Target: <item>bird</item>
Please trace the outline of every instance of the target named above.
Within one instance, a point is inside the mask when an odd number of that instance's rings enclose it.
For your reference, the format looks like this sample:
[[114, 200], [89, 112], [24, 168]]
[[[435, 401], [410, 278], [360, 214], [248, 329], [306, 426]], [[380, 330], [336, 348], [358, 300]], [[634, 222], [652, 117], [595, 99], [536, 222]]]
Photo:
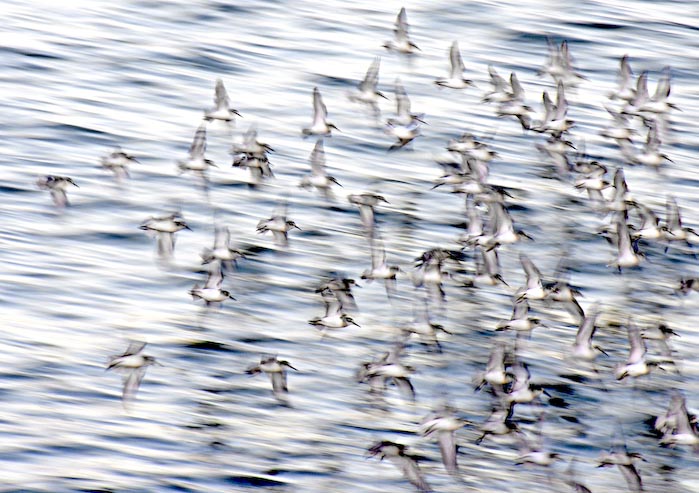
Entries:
[[284, 246], [288, 245], [288, 232], [292, 229], [302, 230], [294, 221], [287, 218], [285, 210], [287, 206], [283, 206], [284, 212], [274, 214], [271, 218], [260, 220], [257, 225], [256, 229], [258, 234], [263, 234], [271, 230], [274, 240], [277, 245]]
[[414, 315], [414, 319], [412, 323], [402, 326], [401, 330], [406, 337], [410, 337], [413, 333], [420, 338], [421, 343], [435, 348], [438, 353], [442, 351], [441, 345], [437, 336], [437, 332], [442, 332], [451, 335], [452, 333], [446, 330], [443, 325], [431, 321], [429, 311], [427, 300], [424, 300], [422, 310], [415, 306], [413, 307]]
[[678, 392], [674, 392], [672, 396], [667, 412], [663, 415], [657, 417], [654, 424], [655, 429], [663, 433], [659, 443], [665, 446], [688, 445], [693, 446], [695, 452], [699, 451], [699, 435], [696, 427], [697, 417], [687, 411], [686, 402], [685, 397]]
[[191, 230], [178, 211], [167, 216], [157, 217], [151, 217], [141, 223], [140, 229], [153, 232], [157, 235], [157, 249], [159, 257], [170, 257], [174, 252], [175, 239], [173, 234], [183, 229]]
[[245, 258], [245, 254], [241, 251], [232, 247], [230, 241], [230, 232], [229, 228], [216, 226], [214, 233], [214, 244], [212, 248], [205, 248], [200, 255], [202, 259], [202, 264], [208, 264], [215, 261], [220, 261], [222, 266], [227, 270], [231, 270], [236, 261], [241, 258]]
[[496, 342], [491, 351], [486, 367], [485, 371], [481, 372], [476, 376], [475, 380], [478, 384], [475, 389], [477, 391], [481, 390], [486, 384], [496, 387], [501, 387], [512, 381], [512, 374], [506, 371], [505, 358], [506, 360], [506, 343], [501, 340]]
[[231, 149], [231, 155], [233, 156], [232, 167], [244, 168], [248, 168], [254, 183], [266, 178], [272, 178], [274, 175], [271, 168], [271, 164], [267, 153], [275, 150], [268, 144], [257, 139], [257, 128], [252, 124], [243, 135], [242, 143], [234, 143]]
[[313, 93], [313, 121], [310, 127], [301, 129], [304, 136], [315, 135], [330, 136], [333, 129], [339, 130], [334, 124], [327, 122], [327, 118], [328, 112], [326, 107], [322, 100], [321, 94], [318, 88], [314, 86]]
[[352, 287], [360, 287], [353, 278], [332, 277], [321, 284], [315, 291], [316, 293], [320, 293], [324, 296], [328, 293], [335, 297], [342, 309], [357, 310], [357, 306], [356, 301], [352, 292]]
[[349, 93], [349, 98], [351, 101], [363, 103], [369, 105], [372, 109], [375, 115], [379, 115], [379, 108], [378, 104], [379, 98], [387, 99], [387, 97], [377, 89], [380, 64], [380, 57], [375, 57], [368, 69], [364, 78], [355, 91]]
[[207, 183], [208, 179], [206, 174], [210, 166], [215, 166], [214, 162], [205, 157], [206, 145], [206, 123], [202, 122], [195, 132], [193, 140], [190, 146], [188, 159], [184, 160], [179, 160], [177, 163], [180, 174], [187, 171], [191, 171], [198, 175]]
[[361, 279], [370, 281], [379, 279], [384, 281], [386, 292], [390, 299], [396, 292], [396, 280], [397, 274], [402, 271], [399, 266], [393, 265], [388, 265], [386, 258], [386, 253], [383, 241], [379, 238], [370, 238], [371, 257], [372, 263], [371, 268], [363, 271], [361, 275]]
[[375, 215], [374, 208], [381, 202], [388, 204], [389, 203], [387, 199], [381, 195], [370, 192], [366, 192], [361, 194], [351, 194], [347, 196], [349, 203], [359, 206], [360, 218], [363, 226], [370, 237], [373, 236], [375, 225]]
[[574, 343], [572, 347], [572, 353], [573, 357], [584, 360], [594, 360], [600, 352], [607, 355], [599, 346], [593, 345], [592, 339], [596, 330], [596, 322], [599, 312], [599, 304], [594, 304], [588, 311], [578, 329]]
[[409, 24], [408, 26], [406, 10], [403, 6], [397, 16], [395, 23], [394, 34], [394, 38], [384, 43], [383, 47], [403, 54], [413, 54], [415, 50], [419, 50], [418, 46], [410, 40], [408, 32]]
[[640, 475], [633, 462], [636, 459], [643, 459], [639, 453], [629, 453], [625, 444], [621, 445], [613, 445], [610, 451], [600, 455], [598, 467], [608, 467], [616, 465], [627, 483], [629, 490], [633, 493], [638, 493], [643, 491], [642, 480]]
[[622, 268], [636, 267], [640, 265], [643, 256], [637, 251], [637, 241], [632, 242], [630, 232], [627, 224], [623, 216], [617, 218], [616, 222], [617, 230], [617, 240], [618, 254], [616, 260], [607, 265], [617, 267], [618, 271], [621, 272]]
[[49, 190], [53, 201], [57, 207], [62, 208], [69, 205], [66, 189], [69, 185], [72, 185], [79, 188], [79, 186], [74, 182], [72, 178], [65, 176], [48, 175], [38, 178], [36, 183], [39, 189], [44, 190]]
[[347, 327], [349, 325], [359, 326], [353, 319], [344, 312], [342, 304], [332, 291], [328, 290], [320, 290], [325, 306], [325, 316], [312, 318], [308, 323], [319, 328], [324, 336], [326, 329], [335, 329]]
[[118, 181], [129, 177], [129, 166], [132, 164], [138, 164], [139, 162], [135, 157], [121, 150], [118, 146], [115, 150], [105, 157], [102, 157], [100, 161], [103, 168], [112, 171]]
[[273, 393], [276, 399], [281, 403], [285, 405], [289, 405], [288, 398], [287, 375], [287, 368], [299, 371], [287, 361], [278, 359], [277, 355], [262, 355], [259, 364], [248, 367], [246, 373], [252, 376], [263, 372], [268, 375], [272, 384]]
[[449, 53], [450, 65], [450, 76], [447, 78], [438, 78], [435, 82], [438, 86], [456, 89], [462, 89], [474, 85], [471, 80], [464, 78], [463, 74], [464, 70], [464, 64], [461, 54], [459, 50], [458, 41], [455, 40], [450, 47]]
[[497, 332], [508, 329], [525, 332], [530, 331], [537, 327], [542, 327], [543, 325], [538, 318], [529, 317], [529, 305], [527, 299], [515, 299], [511, 319], [499, 322], [496, 327]]
[[416, 123], [425, 123], [424, 118], [424, 114], [412, 113], [411, 110], [411, 103], [406, 90], [399, 79], [397, 77], [394, 87], [396, 102], [396, 117], [387, 119], [386, 123], [392, 127], [410, 127], [411, 124]]
[[472, 423], [465, 419], [456, 416], [453, 408], [445, 404], [432, 412], [423, 419], [419, 428], [419, 433], [426, 438], [436, 436], [438, 442], [443, 463], [447, 472], [453, 475], [458, 475], [457, 453], [458, 449], [455, 440], [455, 432], [466, 425]]
[[233, 121], [233, 115], [242, 116], [237, 110], [230, 108], [230, 102], [223, 81], [217, 78], [215, 87], [214, 108], [206, 112], [204, 116], [204, 121], [221, 120], [219, 121], [229, 122]]
[[144, 376], [148, 366], [159, 364], [153, 356], [141, 354], [146, 345], [146, 342], [136, 341], [132, 341], [127, 348], [122, 354], [111, 356], [108, 363], [107, 370], [115, 370], [124, 372], [122, 399], [123, 404], [126, 406], [133, 400]]
[[480, 429], [482, 435], [476, 440], [475, 444], [479, 446], [488, 435], [507, 435], [511, 433], [519, 433], [519, 426], [512, 420], [514, 406], [500, 402], [491, 410], [491, 413], [484, 423], [481, 424]]
[[417, 488], [420, 493], [430, 493], [432, 490], [419, 468], [416, 457], [406, 453], [407, 446], [391, 441], [383, 440], [372, 445], [368, 450], [371, 457], [379, 456], [380, 460], [387, 458], [398, 468], [407, 480]]
[[322, 139], [318, 139], [310, 156], [311, 173], [303, 177], [299, 186], [303, 188], [315, 188], [323, 193], [326, 198], [332, 197], [331, 187], [333, 184], [341, 186], [337, 179], [327, 174], [324, 146]]
[[548, 291], [544, 289], [541, 272], [539, 270], [536, 266], [525, 254], [521, 253], [520, 256], [520, 262], [526, 274], [526, 287], [520, 288], [516, 294], [518, 300], [541, 300], [547, 297]]
[[400, 149], [411, 143], [414, 139], [420, 135], [420, 121], [415, 120], [406, 125], [399, 125], [393, 122], [387, 122], [385, 129], [385, 133], [396, 138], [397, 142], [393, 143], [389, 148], [389, 152]]
[[415, 371], [411, 366], [405, 365], [400, 362], [400, 357], [404, 347], [403, 341], [399, 341], [388, 351], [382, 354], [381, 357], [371, 362], [363, 363], [358, 374], [358, 381], [361, 383], [370, 383], [370, 388], [372, 393], [384, 393], [387, 383], [392, 382], [398, 387], [402, 394], [412, 401], [415, 401], [415, 391], [410, 379], [410, 375]]
[[653, 362], [647, 361], [646, 356], [647, 351], [645, 342], [641, 335], [640, 330], [629, 316], [627, 324], [627, 329], [630, 348], [629, 355], [625, 364], [616, 367], [614, 372], [616, 380], [621, 380], [627, 377], [638, 377], [650, 373], [652, 366], [657, 366], [657, 362]]
[[211, 265], [208, 277], [204, 286], [200, 288], [197, 283], [189, 292], [193, 299], [203, 299], [208, 307], [213, 303], [221, 303], [228, 299], [236, 300], [230, 293], [229, 291], [221, 289], [223, 278], [222, 267], [220, 261], [209, 265]]

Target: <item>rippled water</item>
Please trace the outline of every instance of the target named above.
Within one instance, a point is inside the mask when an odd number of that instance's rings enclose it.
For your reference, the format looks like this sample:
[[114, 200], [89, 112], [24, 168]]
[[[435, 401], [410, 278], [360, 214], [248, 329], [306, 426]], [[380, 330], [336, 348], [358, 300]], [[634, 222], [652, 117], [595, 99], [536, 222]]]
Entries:
[[[696, 346], [697, 293], [682, 299], [671, 295], [681, 275], [697, 276], [697, 259], [672, 247], [650, 246], [642, 269], [618, 275], [606, 266], [615, 252], [595, 231], [605, 220], [569, 182], [542, 178], [543, 159], [533, 145], [542, 138], [523, 133], [516, 121], [496, 118], [494, 107], [480, 103], [491, 63], [504, 75], [515, 69], [533, 106], [553, 83], [535, 74], [547, 57], [546, 36], [568, 40], [578, 68], [588, 79], [568, 95], [576, 125], [570, 136], [611, 168], [623, 164], [617, 148], [597, 134], [610, 121], [603, 107], [621, 56], [628, 53], [636, 74], [649, 69], [651, 92], [662, 66], [672, 66], [673, 133], [663, 147], [672, 160], [661, 174], [641, 167], [624, 169], [633, 196], [661, 213], [668, 193], [677, 197], [686, 225], [699, 226], [697, 186], [697, 5], [685, 2], [416, 2], [406, 5], [413, 39], [422, 50], [410, 59], [382, 51], [401, 3], [386, 2], [266, 2], [149, 2], [16, 2], [4, 2], [0, 37], [3, 146], [0, 197], [0, 296], [4, 318], [0, 368], [3, 491], [235, 491], [258, 486], [270, 491], [412, 491], [392, 464], [366, 459], [366, 448], [380, 438], [402, 442], [427, 459], [421, 465], [435, 491], [531, 491], [550, 476], [551, 490], [564, 491], [568, 458], [577, 457], [576, 474], [593, 491], [627, 491], [617, 469], [598, 469], [596, 460], [621, 424], [629, 447], [648, 460], [638, 464], [648, 491], [696, 492], [699, 475], [691, 450], [661, 448], [643, 421], [666, 410], [671, 388], [684, 391], [690, 409], [699, 409]], [[552, 273], [565, 246], [575, 255], [573, 281], [582, 291], [584, 309], [598, 299], [606, 305], [597, 341], [610, 355], [597, 361], [602, 380], [575, 384], [561, 376], [581, 369], [565, 357], [576, 327], [566, 312], [541, 304], [533, 306], [549, 328], [536, 330], [522, 353], [537, 383], [572, 385], [568, 409], [546, 408], [545, 445], [566, 459], [549, 468], [516, 466], [517, 442], [506, 439], [473, 445], [479, 431], [469, 426], [457, 433], [466, 486], [445, 474], [436, 444], [415, 434], [420, 419], [444, 396], [468, 419], [481, 424], [489, 414], [489, 398], [472, 390], [471, 378], [486, 365], [497, 322], [510, 316], [512, 291], [499, 287], [467, 290], [454, 281], [447, 284], [447, 302], [435, 316], [453, 335], [442, 335], [443, 355], [411, 342], [405, 358], [415, 369], [416, 404], [409, 404], [389, 387], [386, 410], [376, 409], [353, 376], [359, 364], [388, 349], [425, 295], [403, 276], [395, 302], [389, 304], [380, 282], [357, 289], [358, 324], [323, 337], [306, 321], [323, 313], [322, 299], [312, 291], [332, 271], [357, 278], [371, 261], [357, 212], [344, 196], [369, 190], [382, 193], [391, 203], [379, 208], [378, 219], [390, 261], [410, 272], [413, 259], [429, 247], [453, 248], [464, 221], [462, 196], [431, 188], [440, 171], [432, 159], [448, 141], [466, 130], [492, 139], [491, 183], [513, 188], [511, 208], [516, 223], [536, 240], [500, 249], [504, 277], [513, 288], [524, 282], [517, 252], [526, 252], [546, 274]], [[394, 78], [402, 78], [415, 110], [426, 113], [429, 124], [408, 149], [387, 154], [391, 141], [371, 115], [346, 97], [376, 55], [381, 55], [381, 89], [391, 96]], [[634, 383], [614, 381], [613, 368], [627, 356], [626, 314], [645, 326], [663, 319], [682, 336], [672, 341], [682, 373], [657, 372]], [[213, 241], [214, 220], [231, 228], [236, 244], [252, 253], [225, 282], [237, 299], [206, 313], [186, 292], [202, 279], [199, 252]], [[176, 175], [176, 159], [183, 159], [219, 76], [224, 80], [233, 104], [243, 115], [233, 131], [217, 123], [209, 127], [208, 157], [217, 162], [208, 197], [194, 177]], [[341, 184], [335, 203], [296, 186], [307, 169], [313, 139], [302, 140], [299, 129], [310, 123], [312, 88], [318, 85], [339, 132], [325, 142], [328, 167]], [[107, 357], [123, 350], [131, 338], [150, 342], [146, 350], [165, 365], [149, 369], [131, 411], [122, 408], [120, 376], [104, 370]], [[228, 167], [231, 133], [237, 138], [252, 123], [273, 148], [274, 181], [250, 188], [247, 171]], [[145, 218], [180, 209], [193, 230], [179, 232], [173, 263], [156, 261], [153, 240], [137, 228]], [[243, 371], [264, 353], [276, 353], [299, 369], [288, 376], [292, 407], [278, 406], [265, 376], [249, 377]], [[254, 226], [285, 200], [301, 231], [292, 232], [288, 249], [275, 247], [270, 237], [256, 235]], [[448, 46], [458, 39], [468, 75], [478, 86], [464, 91], [438, 90], [433, 79], [446, 75]], [[34, 183], [38, 175], [70, 175], [80, 187], [70, 191], [71, 206], [60, 212]], [[118, 144], [139, 158], [129, 181], [120, 185], [97, 163]], [[541, 409], [519, 405], [517, 415], [531, 432]], [[392, 100], [381, 105], [384, 116], [394, 112]]]

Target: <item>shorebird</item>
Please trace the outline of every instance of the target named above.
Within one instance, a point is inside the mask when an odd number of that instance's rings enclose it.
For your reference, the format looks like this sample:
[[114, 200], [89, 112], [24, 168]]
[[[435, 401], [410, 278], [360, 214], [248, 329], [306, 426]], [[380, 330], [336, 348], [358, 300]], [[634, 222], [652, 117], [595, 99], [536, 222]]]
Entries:
[[646, 355], [647, 351], [645, 342], [642, 337], [640, 331], [633, 321], [629, 318], [627, 324], [628, 337], [630, 345], [629, 355], [625, 364], [616, 367], [614, 372], [616, 380], [621, 380], [627, 377], [637, 377], [649, 374], [652, 366], [657, 366], [658, 362], [653, 362], [647, 361]]
[[349, 202], [359, 207], [360, 217], [361, 222], [369, 236], [373, 237], [375, 226], [375, 215], [374, 208], [381, 202], [388, 204], [389, 202], [383, 196], [369, 192], [366, 192], [361, 194], [351, 194], [347, 197]]
[[64, 176], [49, 175], [38, 178], [36, 183], [39, 189], [44, 190], [49, 190], [53, 201], [56, 206], [61, 208], [69, 205], [66, 189], [69, 185], [78, 186], [73, 180], [72, 178]]
[[424, 114], [411, 113], [411, 103], [406, 90], [398, 77], [395, 82], [396, 113], [396, 117], [387, 119], [387, 124], [393, 127], [408, 127], [414, 123], [425, 123], [424, 118]]
[[274, 176], [267, 153], [275, 151], [270, 145], [257, 139], [257, 128], [252, 124], [243, 136], [241, 143], [234, 143], [231, 149], [231, 155], [233, 156], [232, 167], [248, 168], [254, 181], [258, 181], [264, 178], [270, 178]]
[[419, 50], [418, 46], [409, 39], [408, 30], [409, 26], [407, 20], [407, 15], [404, 6], [399, 12], [395, 22], [394, 35], [394, 39], [388, 41], [384, 43], [383, 47], [404, 54], [411, 54], [415, 52], [415, 50]]
[[329, 293], [334, 297], [340, 305], [342, 309], [357, 310], [356, 302], [352, 292], [352, 287], [360, 287], [354, 279], [337, 277], [333, 277], [325, 282], [314, 291], [317, 293], [321, 293], [326, 300], [325, 295]]
[[206, 123], [202, 122], [196, 131], [191, 145], [190, 146], [188, 159], [184, 160], [179, 160], [177, 163], [180, 174], [187, 171], [191, 171], [198, 175], [203, 179], [205, 183], [208, 181], [206, 174], [210, 166], [215, 166], [214, 162], [205, 158], [206, 144]]
[[357, 90], [350, 93], [348, 98], [352, 101], [367, 104], [371, 107], [375, 115], [378, 115], [380, 111], [378, 104], [379, 98], [387, 99], [387, 97], [377, 89], [380, 64], [380, 57], [376, 57], [369, 67], [363, 80], [359, 85]]
[[617, 89], [608, 95], [610, 99], [620, 99], [628, 102], [634, 99], [635, 95], [635, 90], [633, 77], [633, 73], [628, 60], [628, 55], [623, 55], [620, 61], [619, 69], [617, 77]]
[[151, 365], [159, 364], [154, 357], [142, 354], [142, 352], [147, 343], [133, 340], [124, 353], [110, 357], [108, 364], [107, 370], [114, 369], [125, 373], [123, 384], [122, 401], [126, 407], [133, 399], [145, 374], [147, 367]]
[[284, 246], [288, 245], [288, 232], [292, 229], [302, 230], [295, 222], [287, 218], [286, 211], [287, 208], [285, 204], [284, 206], [278, 208], [278, 211], [271, 218], [260, 220], [257, 225], [257, 234], [263, 234], [271, 230], [274, 240], [277, 245]]
[[417, 458], [411, 455], [406, 452], [406, 446], [393, 442], [384, 440], [376, 443], [368, 449], [370, 456], [379, 456], [380, 460], [387, 458], [398, 468], [406, 479], [417, 488], [420, 493], [429, 493], [432, 491], [421, 472], [417, 463]]
[[133, 156], [126, 153], [118, 147], [107, 156], [102, 158], [101, 159], [101, 164], [103, 168], [112, 171], [118, 181], [129, 177], [129, 172], [128, 168], [130, 164], [139, 163]]
[[637, 241], [632, 242], [628, 226], [623, 216], [618, 218], [616, 222], [617, 236], [617, 244], [618, 252], [617, 259], [608, 266], [616, 266], [620, 273], [623, 268], [637, 267], [641, 262], [642, 256], [637, 250]]
[[363, 363], [359, 371], [357, 378], [360, 383], [369, 383], [370, 387], [372, 393], [384, 393], [386, 384], [390, 382], [396, 385], [404, 396], [408, 397], [411, 401], [415, 401], [415, 391], [409, 377], [414, 372], [413, 368], [400, 362], [400, 356], [404, 346], [402, 342], [397, 342], [389, 351], [385, 353], [377, 360]]
[[207, 307], [214, 303], [219, 303], [219, 304], [228, 299], [236, 300], [230, 293], [229, 291], [221, 289], [223, 280], [222, 267], [220, 262], [210, 264], [209, 274], [205, 286], [201, 287], [196, 283], [194, 286], [189, 292], [193, 299], [201, 299], [205, 301]]
[[351, 324], [360, 327], [357, 323], [343, 311], [343, 307], [341, 303], [332, 291], [328, 293], [328, 290], [320, 290], [325, 306], [325, 313], [323, 317], [316, 317], [308, 321], [308, 323], [320, 329], [323, 335], [327, 329], [344, 328]]
[[496, 330], [500, 331], [508, 329], [524, 332], [530, 331], [537, 327], [543, 327], [543, 325], [538, 318], [529, 317], [529, 305], [526, 299], [515, 299], [512, 316], [510, 320], [502, 321], [497, 324]]
[[596, 322], [599, 312], [599, 304], [594, 304], [588, 311], [578, 329], [575, 341], [572, 348], [572, 353], [573, 357], [584, 360], [594, 360], [600, 352], [607, 355], [599, 346], [593, 345], [592, 339], [596, 330]]
[[642, 480], [640, 475], [633, 462], [636, 459], [644, 460], [639, 453], [629, 453], [625, 444], [621, 445], [614, 445], [609, 452], [601, 454], [598, 467], [607, 467], [616, 465], [624, 478], [630, 491], [634, 493], [638, 493], [643, 491]]
[[429, 308], [426, 300], [424, 300], [422, 310], [415, 306], [413, 308], [414, 314], [414, 318], [413, 322], [401, 327], [403, 333], [407, 338], [412, 334], [416, 334], [420, 339], [422, 343], [435, 348], [438, 353], [442, 351], [441, 345], [437, 336], [437, 332], [442, 332], [451, 335], [452, 333], [446, 330], [441, 324], [435, 323], [430, 320]]
[[521, 253], [520, 256], [520, 261], [526, 275], [526, 287], [519, 289], [516, 294], [515, 293], [517, 301], [524, 300], [541, 300], [547, 297], [548, 291], [544, 289], [541, 272], [539, 270], [535, 265], [525, 254]]
[[311, 173], [303, 177], [299, 186], [303, 188], [315, 188], [323, 193], [326, 198], [332, 197], [331, 186], [334, 184], [342, 187], [335, 178], [327, 174], [324, 146], [322, 139], [318, 139], [310, 156]]
[[450, 76], [447, 78], [438, 78], [435, 82], [438, 86], [456, 89], [462, 89], [467, 87], [473, 85], [473, 82], [463, 77], [464, 67], [463, 60], [459, 50], [458, 42], [455, 40], [452, 44], [449, 51], [450, 67]]
[[230, 230], [226, 227], [216, 227], [215, 232], [213, 248], [205, 248], [200, 255], [202, 259], [202, 264], [207, 264], [217, 260], [220, 261], [227, 270], [231, 270], [236, 261], [241, 258], [246, 258], [243, 252], [231, 246], [230, 237]]
[[216, 81], [214, 103], [214, 108], [206, 112], [203, 119], [207, 121], [218, 120], [228, 122], [233, 121], [233, 114], [242, 117], [237, 110], [230, 108], [230, 102], [224, 85], [221, 79], [217, 79]]
[[274, 396], [283, 404], [288, 405], [287, 370], [289, 368], [299, 371], [287, 361], [278, 359], [276, 355], [262, 355], [259, 364], [250, 367], [245, 371], [249, 375], [255, 375], [263, 372], [269, 376], [272, 385]]
[[315, 135], [330, 136], [332, 129], [338, 130], [334, 124], [327, 122], [327, 118], [328, 112], [326, 107], [322, 100], [321, 94], [317, 87], [314, 87], [313, 92], [313, 121], [311, 126], [302, 129], [303, 136]]
[[176, 212], [167, 216], [159, 217], [152, 217], [146, 220], [140, 225], [140, 229], [153, 232], [157, 235], [157, 247], [158, 255], [162, 257], [169, 257], [173, 255], [175, 242], [174, 233], [184, 229], [192, 230], [186, 223], [179, 212]]
[[671, 446], [680, 445], [693, 445], [695, 452], [699, 450], [699, 436], [696, 425], [697, 421], [697, 417], [687, 411], [686, 400], [679, 392], [675, 392], [672, 396], [668, 410], [664, 415], [658, 416], [654, 423], [655, 429], [664, 434], [660, 441], [661, 445]]
[[485, 371], [479, 373], [475, 379], [478, 383], [475, 389], [477, 391], [481, 390], [486, 384], [500, 388], [512, 381], [512, 374], [507, 372], [505, 363], [506, 353], [506, 343], [501, 340], [496, 342], [491, 351], [486, 367]]
[[396, 293], [396, 280], [397, 274], [401, 271], [400, 267], [393, 265], [388, 265], [386, 258], [386, 253], [385, 248], [381, 239], [370, 237], [370, 242], [372, 266], [361, 274], [361, 279], [365, 279], [370, 281], [379, 279], [384, 281], [386, 291], [389, 299]]
[[455, 439], [455, 432], [464, 426], [471, 423], [467, 420], [460, 418], [455, 415], [455, 410], [445, 403], [439, 408], [435, 410], [425, 417], [422, 421], [419, 428], [419, 433], [423, 436], [428, 438], [436, 436], [438, 442], [443, 463], [448, 473], [454, 475], [458, 475], [457, 453], [458, 449]]

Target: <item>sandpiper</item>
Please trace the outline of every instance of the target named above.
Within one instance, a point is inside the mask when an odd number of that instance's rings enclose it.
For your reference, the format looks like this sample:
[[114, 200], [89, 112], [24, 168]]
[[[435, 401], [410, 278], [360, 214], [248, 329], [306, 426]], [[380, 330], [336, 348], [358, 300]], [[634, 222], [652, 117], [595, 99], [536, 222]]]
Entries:
[[69, 185], [78, 186], [71, 177], [64, 176], [49, 175], [38, 178], [36, 183], [39, 189], [44, 190], [49, 190], [53, 201], [55, 205], [61, 208], [69, 205], [66, 189]]
[[205, 284], [202, 288], [197, 283], [189, 292], [193, 299], [201, 299], [205, 301], [207, 307], [214, 303], [219, 304], [228, 299], [235, 299], [229, 291], [221, 289], [223, 279], [222, 266], [220, 262], [210, 263], [209, 275]]
[[653, 362], [647, 361], [646, 355], [647, 351], [645, 342], [642, 337], [639, 329], [629, 316], [627, 324], [628, 337], [630, 345], [629, 355], [625, 364], [616, 367], [614, 372], [616, 380], [621, 380], [627, 377], [637, 377], [649, 374], [652, 366], [657, 366], [658, 362]]
[[450, 67], [450, 76], [447, 78], [438, 78], [435, 82], [438, 86], [456, 89], [462, 89], [467, 87], [473, 85], [473, 82], [463, 77], [464, 67], [463, 60], [459, 48], [458, 43], [455, 39], [452, 44], [449, 51]]
[[537, 327], [545, 327], [538, 318], [529, 317], [529, 305], [526, 299], [515, 299], [512, 316], [510, 320], [498, 322], [496, 329], [497, 331], [506, 330], [506, 329], [527, 332], [532, 330]]
[[259, 364], [250, 367], [245, 371], [249, 375], [255, 375], [263, 372], [269, 376], [272, 385], [274, 396], [283, 404], [288, 405], [287, 368], [290, 368], [296, 371], [299, 371], [287, 361], [278, 359], [276, 355], [262, 355]]
[[485, 371], [479, 373], [474, 380], [479, 383], [474, 390], [478, 391], [488, 384], [492, 386], [501, 388], [512, 380], [512, 374], [506, 371], [505, 359], [506, 357], [506, 343], [501, 340], [496, 342], [491, 351]]
[[370, 238], [370, 242], [372, 266], [361, 274], [361, 279], [365, 279], [370, 281], [380, 279], [384, 281], [385, 287], [387, 294], [390, 298], [395, 294], [396, 288], [396, 280], [397, 274], [402, 271], [399, 266], [393, 265], [388, 265], [386, 258], [386, 253], [383, 241], [379, 238]]
[[128, 167], [132, 164], [140, 162], [135, 157], [121, 150], [122, 149], [118, 147], [107, 156], [102, 158], [101, 159], [101, 164], [103, 168], [112, 171], [118, 181], [129, 177], [129, 171]]
[[320, 329], [324, 336], [326, 329], [334, 329], [347, 327], [349, 324], [360, 327], [351, 317], [344, 313], [342, 304], [332, 291], [326, 290], [320, 290], [325, 306], [325, 316], [312, 318], [308, 323]]
[[179, 211], [167, 216], [159, 217], [152, 217], [144, 221], [140, 226], [142, 230], [155, 232], [157, 236], [157, 250], [160, 257], [168, 257], [173, 254], [175, 242], [174, 233], [184, 229], [191, 229], [184, 220]]
[[347, 197], [349, 202], [359, 207], [361, 221], [369, 237], [373, 236], [375, 225], [375, 217], [374, 208], [380, 203], [390, 203], [383, 196], [370, 192], [366, 192], [361, 194], [351, 194]]
[[274, 240], [277, 245], [284, 246], [288, 245], [288, 232], [292, 229], [302, 230], [295, 222], [287, 218], [286, 213], [281, 214], [276, 214], [268, 219], [260, 220], [257, 225], [257, 233], [262, 234], [271, 231], [273, 235]]
[[455, 410], [445, 403], [439, 408], [435, 410], [425, 417], [420, 425], [419, 432], [424, 437], [431, 437], [436, 436], [442, 457], [443, 464], [448, 472], [453, 475], [458, 475], [459, 471], [457, 461], [457, 447], [455, 439], [455, 432], [464, 426], [471, 423], [467, 419], [460, 418], [455, 415]]
[[655, 428], [663, 434], [660, 441], [661, 445], [675, 446], [676, 445], [693, 445], [695, 452], [699, 450], [699, 435], [696, 428], [697, 417], [689, 413], [686, 406], [686, 398], [677, 392], [672, 395], [669, 407], [665, 414], [657, 417], [655, 421]]
[[341, 187], [338, 181], [327, 173], [324, 147], [322, 139], [318, 139], [310, 156], [311, 173], [303, 177], [299, 186], [303, 188], [315, 188], [323, 193], [326, 198], [332, 197], [331, 186], [334, 184]]
[[115, 369], [125, 373], [123, 385], [122, 401], [126, 407], [133, 400], [147, 369], [149, 365], [159, 364], [154, 357], [142, 354], [142, 352], [147, 343], [133, 340], [123, 354], [111, 356], [108, 365], [107, 370]]
[[205, 158], [206, 144], [206, 123], [202, 122], [196, 131], [191, 145], [190, 146], [188, 159], [184, 160], [180, 160], [177, 162], [179, 173], [183, 173], [187, 171], [191, 171], [200, 176], [206, 184], [208, 180], [206, 173], [210, 166], [215, 166], [214, 162]]
[[408, 481], [416, 487], [420, 493], [429, 493], [432, 491], [421, 472], [417, 463], [417, 457], [410, 455], [406, 451], [407, 446], [393, 442], [384, 440], [376, 443], [368, 449], [370, 456], [379, 456], [380, 460], [387, 458], [398, 468]]
[[383, 392], [388, 382], [392, 382], [400, 389], [401, 393], [412, 401], [415, 401], [415, 391], [409, 377], [415, 371], [411, 366], [405, 365], [400, 362], [400, 356], [404, 346], [402, 342], [397, 342], [389, 351], [385, 353], [377, 360], [367, 363], [363, 363], [358, 375], [358, 381], [361, 383], [369, 383], [372, 393]]
[[407, 16], [405, 8], [403, 6], [398, 14], [395, 22], [394, 35], [394, 39], [388, 41], [384, 43], [383, 47], [404, 54], [411, 54], [415, 52], [415, 50], [419, 50], [418, 46], [409, 39], [408, 30], [409, 26], [407, 20]]
[[244, 253], [240, 250], [233, 248], [230, 241], [230, 228], [217, 226], [215, 229], [214, 243], [213, 248], [205, 248], [200, 255], [202, 259], [202, 264], [207, 264], [217, 260], [221, 262], [224, 268], [231, 270], [236, 261], [241, 258], [245, 258]]
[[302, 129], [303, 136], [315, 135], [330, 136], [332, 129], [339, 130], [334, 124], [327, 122], [327, 118], [328, 112], [326, 107], [322, 100], [321, 94], [317, 87], [314, 87], [313, 92], [313, 121], [311, 126]]
[[217, 79], [215, 89], [215, 94], [214, 101], [215, 107], [205, 113], [204, 120], [208, 121], [217, 120], [228, 122], [233, 121], [233, 115], [241, 116], [237, 110], [230, 108], [230, 102], [224, 85], [222, 79]]
[[378, 104], [379, 98], [387, 99], [386, 96], [377, 89], [380, 63], [380, 58], [376, 57], [369, 67], [363, 80], [359, 85], [357, 90], [350, 93], [348, 98], [352, 101], [359, 102], [369, 105], [372, 109], [375, 115], [379, 115], [379, 108]]
[[578, 329], [575, 341], [572, 348], [572, 355], [576, 358], [584, 360], [592, 360], [596, 358], [599, 353], [607, 354], [598, 346], [592, 344], [592, 339], [596, 330], [596, 322], [599, 312], [599, 304], [594, 304], [588, 311]]

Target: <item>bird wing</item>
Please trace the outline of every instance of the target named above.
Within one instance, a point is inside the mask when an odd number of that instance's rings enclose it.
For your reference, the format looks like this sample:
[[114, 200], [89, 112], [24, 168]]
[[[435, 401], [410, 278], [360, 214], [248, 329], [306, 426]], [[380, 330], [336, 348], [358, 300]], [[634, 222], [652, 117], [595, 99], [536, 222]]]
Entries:
[[203, 157], [206, 149], [206, 126], [205, 122], [202, 122], [196, 131], [191, 145], [189, 151], [190, 158], [194, 158]]

